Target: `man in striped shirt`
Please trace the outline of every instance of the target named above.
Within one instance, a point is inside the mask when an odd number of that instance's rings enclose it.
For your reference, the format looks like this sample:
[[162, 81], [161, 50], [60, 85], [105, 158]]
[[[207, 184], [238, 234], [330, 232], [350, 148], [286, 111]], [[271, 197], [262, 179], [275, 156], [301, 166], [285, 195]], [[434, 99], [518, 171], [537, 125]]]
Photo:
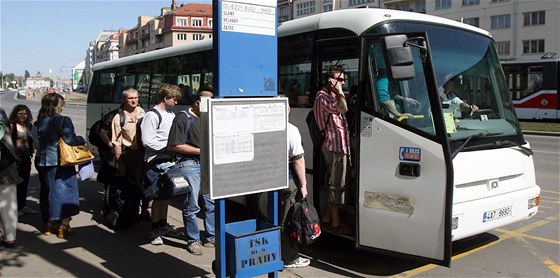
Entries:
[[327, 71], [325, 78], [325, 87], [317, 93], [314, 104], [313, 111], [318, 126], [321, 130], [325, 130], [325, 139], [322, 145], [322, 152], [326, 162], [329, 176], [328, 199], [328, 208], [326, 212], [323, 216], [323, 226], [328, 229], [330, 224], [333, 232], [340, 234], [350, 234], [351, 232], [348, 226], [341, 223], [339, 216], [339, 209], [344, 203], [343, 195], [346, 187], [346, 178], [348, 170], [350, 150], [348, 125], [345, 114], [348, 110], [347, 102], [342, 87], [345, 83], [345, 73], [343, 69], [339, 67], [333, 67]]

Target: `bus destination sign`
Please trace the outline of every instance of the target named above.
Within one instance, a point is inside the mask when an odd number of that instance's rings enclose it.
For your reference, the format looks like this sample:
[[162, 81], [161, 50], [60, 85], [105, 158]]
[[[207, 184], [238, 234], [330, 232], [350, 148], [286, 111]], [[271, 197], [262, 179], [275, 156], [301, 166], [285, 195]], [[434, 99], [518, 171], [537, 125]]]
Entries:
[[270, 1], [262, 1], [263, 3], [259, 2], [257, 6], [249, 3], [239, 3], [228, 1], [229, 2], [224, 1], [222, 4], [222, 20], [221, 24], [223, 32], [234, 32], [251, 34], [272, 36], [276, 36], [276, 7], [274, 2], [270, 5], [262, 5]]

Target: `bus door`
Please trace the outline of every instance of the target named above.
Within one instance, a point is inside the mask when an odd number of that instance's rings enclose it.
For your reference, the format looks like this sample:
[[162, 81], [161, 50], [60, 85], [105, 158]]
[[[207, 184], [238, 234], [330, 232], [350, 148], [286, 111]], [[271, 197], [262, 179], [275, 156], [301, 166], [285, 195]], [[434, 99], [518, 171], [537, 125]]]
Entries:
[[[417, 259], [442, 265], [449, 266], [451, 245], [452, 168], [439, 102], [426, 36], [423, 32], [408, 40], [406, 35], [370, 38], [365, 40], [362, 66], [364, 84], [360, 89], [360, 114], [358, 136], [358, 169], [356, 245], [361, 249], [373, 249], [377, 252]], [[411, 54], [408, 59], [404, 53], [409, 50]], [[417, 46], [401, 47], [408, 44]]]

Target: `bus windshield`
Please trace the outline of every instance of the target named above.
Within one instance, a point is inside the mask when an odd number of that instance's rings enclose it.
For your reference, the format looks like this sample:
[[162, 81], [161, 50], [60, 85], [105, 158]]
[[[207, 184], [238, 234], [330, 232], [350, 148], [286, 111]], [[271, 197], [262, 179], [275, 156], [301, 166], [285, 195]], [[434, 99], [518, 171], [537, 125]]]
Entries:
[[[491, 39], [478, 34], [431, 25], [400, 23], [394, 23], [381, 27], [381, 32], [401, 32], [415, 30], [427, 32], [438, 89], [439, 100], [442, 108], [449, 140], [453, 153], [459, 148], [470, 150], [488, 148], [493, 143], [503, 140], [517, 144], [524, 143], [518, 121], [515, 114], [508, 88], [495, 48], [494, 43]], [[399, 81], [404, 84], [409, 81]], [[494, 144], [498, 147], [504, 144]]]

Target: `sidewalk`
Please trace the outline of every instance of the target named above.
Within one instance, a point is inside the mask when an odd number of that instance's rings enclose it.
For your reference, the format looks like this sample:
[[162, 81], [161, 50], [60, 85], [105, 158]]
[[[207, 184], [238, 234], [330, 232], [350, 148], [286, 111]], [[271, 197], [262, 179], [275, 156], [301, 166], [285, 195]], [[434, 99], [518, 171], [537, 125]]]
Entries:
[[[150, 228], [150, 222], [141, 222], [131, 228], [115, 231], [106, 227], [100, 213], [103, 197], [103, 185], [93, 181], [80, 182], [81, 213], [73, 218], [71, 224], [75, 233], [66, 239], [59, 239], [54, 235], [48, 236], [42, 235], [43, 225], [39, 215], [25, 215], [19, 218], [16, 248], [10, 249], [0, 247], [0, 277], [214, 277], [212, 266], [215, 248], [204, 248], [203, 256], [195, 256], [187, 253], [185, 239], [164, 238], [164, 245], [154, 246], [148, 243], [147, 234]], [[322, 270], [311, 267], [285, 270], [279, 273], [279, 277], [329, 277], [338, 276]], [[39, 211], [38, 201], [39, 187], [36, 172], [33, 168], [29, 188], [29, 195], [27, 205], [33, 209]], [[180, 208], [183, 200], [174, 200], [170, 206], [168, 222], [184, 232]]]

